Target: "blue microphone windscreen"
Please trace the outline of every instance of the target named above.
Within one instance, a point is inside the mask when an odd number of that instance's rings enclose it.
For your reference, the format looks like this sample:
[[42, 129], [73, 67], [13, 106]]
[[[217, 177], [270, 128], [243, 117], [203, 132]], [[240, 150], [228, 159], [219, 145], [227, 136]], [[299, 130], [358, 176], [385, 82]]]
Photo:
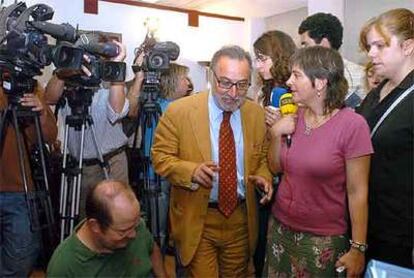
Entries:
[[288, 91], [286, 88], [280, 87], [276, 87], [272, 89], [271, 96], [271, 106], [278, 108], [279, 108], [280, 104], [279, 106], [280, 101], [280, 97]]

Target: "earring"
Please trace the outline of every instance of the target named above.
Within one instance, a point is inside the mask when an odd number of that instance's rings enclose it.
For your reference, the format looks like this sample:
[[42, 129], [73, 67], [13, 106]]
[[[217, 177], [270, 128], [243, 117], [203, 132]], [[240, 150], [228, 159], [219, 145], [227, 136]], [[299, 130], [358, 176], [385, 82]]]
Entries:
[[321, 97], [321, 94], [318, 90], [317, 95], [319, 97]]

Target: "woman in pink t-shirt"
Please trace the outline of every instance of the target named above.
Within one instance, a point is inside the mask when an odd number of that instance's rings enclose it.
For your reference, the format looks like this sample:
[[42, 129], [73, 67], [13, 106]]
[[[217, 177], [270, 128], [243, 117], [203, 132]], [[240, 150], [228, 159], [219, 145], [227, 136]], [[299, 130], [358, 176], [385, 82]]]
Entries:
[[[366, 247], [368, 175], [370, 160], [370, 155], [373, 151], [370, 139], [368, 125], [362, 117], [343, 105], [348, 86], [344, 74], [344, 68], [341, 56], [336, 50], [317, 46], [298, 50], [291, 58], [292, 73], [287, 83], [291, 89], [293, 101], [300, 104], [297, 114], [284, 115], [269, 130], [270, 137], [269, 166], [273, 173], [283, 173], [282, 181], [279, 187], [272, 209], [274, 221], [269, 234], [267, 269], [269, 276], [299, 276], [334, 277], [336, 268], [345, 268], [349, 275], [357, 275], [362, 272], [364, 265], [364, 254]], [[347, 229], [348, 209], [352, 231], [352, 241], [348, 242]], [[287, 144], [286, 136], [291, 135], [291, 145]]]

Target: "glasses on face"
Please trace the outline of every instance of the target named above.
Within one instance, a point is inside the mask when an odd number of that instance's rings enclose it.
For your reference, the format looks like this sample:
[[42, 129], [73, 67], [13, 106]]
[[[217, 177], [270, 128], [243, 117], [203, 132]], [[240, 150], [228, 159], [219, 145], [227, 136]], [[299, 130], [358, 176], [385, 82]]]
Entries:
[[234, 86], [235, 86], [237, 90], [243, 92], [247, 91], [250, 86], [250, 82], [246, 80], [236, 81], [238, 82], [233, 82], [227, 79], [219, 79], [215, 72], [213, 71], [214, 76], [217, 81], [219, 87], [223, 89], [229, 90]]
[[270, 60], [270, 56], [265, 55], [260, 53], [258, 53], [257, 55], [256, 53], [255, 60], [257, 62], [264, 62], [268, 60], [269, 58]]

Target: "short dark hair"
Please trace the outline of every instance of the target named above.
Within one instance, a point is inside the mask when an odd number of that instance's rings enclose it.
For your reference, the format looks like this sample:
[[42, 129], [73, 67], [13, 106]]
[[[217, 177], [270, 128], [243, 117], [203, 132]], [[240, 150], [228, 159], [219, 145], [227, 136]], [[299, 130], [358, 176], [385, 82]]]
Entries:
[[[85, 209], [86, 219], [96, 219], [102, 229], [105, 230], [111, 225], [113, 220], [110, 209], [111, 207], [111, 202], [114, 198], [120, 194], [126, 194], [132, 199], [136, 198], [134, 193], [129, 185], [121, 181], [115, 180], [105, 180], [95, 185], [88, 191], [86, 199], [86, 204]], [[103, 186], [109, 186], [108, 190], [98, 191], [97, 189]]]
[[337, 50], [341, 47], [342, 43], [343, 35], [343, 27], [341, 23], [337, 17], [331, 14], [327, 13], [316, 13], [306, 18], [300, 25], [298, 31], [300, 35], [306, 32], [308, 32], [309, 37], [312, 38], [318, 45], [325, 37], [330, 43], [332, 48]]
[[344, 66], [342, 58], [338, 51], [332, 48], [328, 48], [320, 46], [313, 46], [300, 49], [295, 52], [291, 58], [291, 66], [297, 65], [311, 81], [313, 86], [315, 85], [315, 79], [327, 79], [327, 84], [326, 97], [324, 101], [324, 114], [330, 113], [335, 109], [340, 109], [344, 107], [345, 97], [348, 90], [348, 84], [344, 74]]

